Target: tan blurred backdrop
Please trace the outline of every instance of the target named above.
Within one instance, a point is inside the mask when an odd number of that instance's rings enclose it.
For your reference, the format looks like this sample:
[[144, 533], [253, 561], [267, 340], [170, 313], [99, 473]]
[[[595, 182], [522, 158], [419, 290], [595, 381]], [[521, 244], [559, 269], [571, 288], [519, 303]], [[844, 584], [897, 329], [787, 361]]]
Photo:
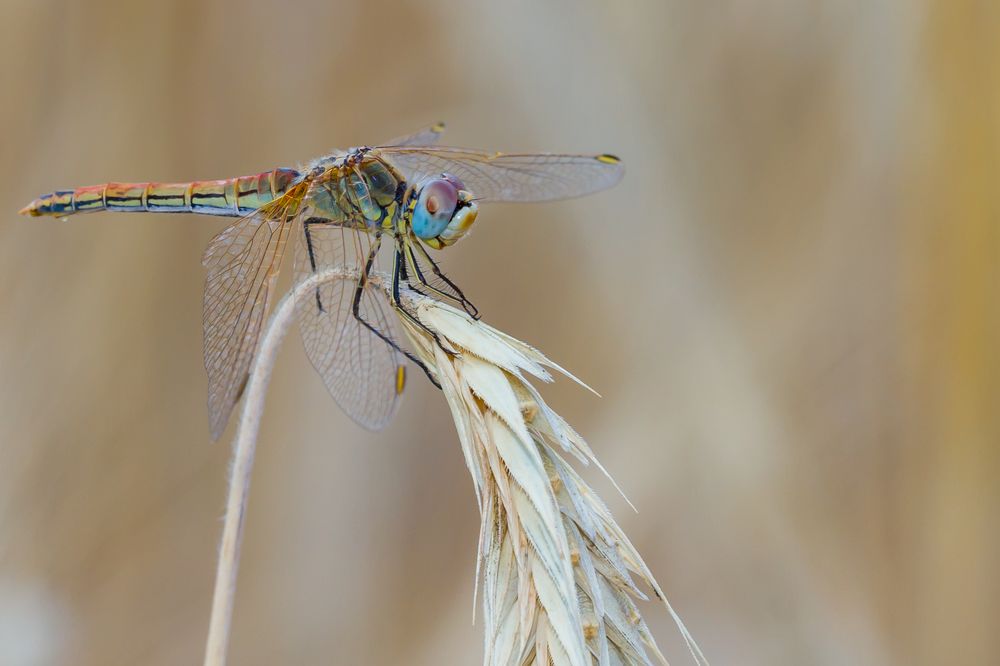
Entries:
[[[640, 510], [633, 515], [602, 479], [590, 474], [715, 664], [996, 664], [1000, 601], [998, 517], [1000, 342], [1000, 8], [977, 0], [766, 2], [625, 1], [355, 2], [3, 0], [0, 42], [0, 664], [198, 664], [207, 622], [231, 434], [209, 443], [201, 352], [201, 250], [223, 223], [193, 216], [92, 216], [65, 223], [20, 219], [16, 210], [43, 191], [112, 180], [180, 180], [231, 176], [299, 163], [336, 146], [374, 143], [442, 118], [450, 123], [446, 143], [507, 150], [612, 151], [624, 157], [629, 171], [621, 187], [588, 199], [533, 207], [489, 206], [471, 238], [442, 257], [446, 267], [495, 325], [540, 347], [600, 390], [599, 400], [564, 382], [545, 389], [553, 404], [584, 434]], [[397, 420], [384, 433], [364, 433], [337, 410], [292, 335], [272, 383], [252, 490], [233, 634], [232, 664], [473, 664], [481, 659], [481, 627], [470, 624], [478, 520], [472, 490], [443, 399], [426, 381], [413, 382]], [[664, 610], [647, 603], [643, 610], [675, 664], [686, 656]]]

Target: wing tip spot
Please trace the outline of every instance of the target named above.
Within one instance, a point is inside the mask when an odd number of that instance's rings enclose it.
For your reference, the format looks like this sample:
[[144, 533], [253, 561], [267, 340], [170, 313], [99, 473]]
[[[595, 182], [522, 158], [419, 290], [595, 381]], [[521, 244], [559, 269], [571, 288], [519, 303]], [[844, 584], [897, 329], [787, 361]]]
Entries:
[[395, 389], [397, 395], [401, 395], [404, 390], [406, 382], [406, 369], [405, 365], [399, 365], [396, 370]]
[[621, 163], [621, 159], [615, 155], [609, 154], [601, 154], [597, 155], [595, 159], [600, 162], [608, 164], [617, 164]]

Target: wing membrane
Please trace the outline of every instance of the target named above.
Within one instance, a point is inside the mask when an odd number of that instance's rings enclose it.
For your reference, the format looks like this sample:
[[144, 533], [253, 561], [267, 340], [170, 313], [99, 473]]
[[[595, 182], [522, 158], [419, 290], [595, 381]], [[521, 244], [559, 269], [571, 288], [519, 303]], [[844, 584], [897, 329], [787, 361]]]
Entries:
[[203, 257], [203, 264], [208, 271], [203, 304], [204, 358], [208, 379], [208, 403], [211, 434], [215, 440], [222, 434], [234, 406], [242, 393], [258, 343], [263, 319], [268, 308], [272, 285], [280, 267], [289, 227], [298, 205], [297, 193], [292, 190], [280, 198], [232, 224], [211, 240]]
[[619, 159], [611, 155], [521, 154], [490, 153], [468, 149], [425, 146], [393, 146], [379, 149], [388, 159], [405, 173], [410, 180], [416, 180], [446, 172], [459, 177], [478, 200], [513, 202], [538, 202], [578, 197], [608, 188], [616, 184], [624, 175], [624, 167]]
[[441, 134], [445, 131], [445, 126], [443, 122], [438, 122], [409, 135], [398, 137], [383, 144], [386, 146], [428, 146], [436, 144]]
[[[299, 300], [296, 307], [301, 336], [309, 359], [338, 405], [357, 423], [370, 430], [382, 429], [392, 418], [398, 405], [405, 371], [405, 357], [356, 319], [352, 310], [357, 284], [357, 279], [332, 280], [320, 286], [314, 293]], [[341, 266], [360, 276], [374, 240], [363, 229], [363, 224], [347, 218], [334, 219], [304, 216], [304, 222], [296, 232], [295, 279], [298, 283], [313, 273]], [[362, 291], [359, 312], [364, 319], [390, 339], [399, 340], [394, 334], [394, 316], [383, 292], [369, 283]]]

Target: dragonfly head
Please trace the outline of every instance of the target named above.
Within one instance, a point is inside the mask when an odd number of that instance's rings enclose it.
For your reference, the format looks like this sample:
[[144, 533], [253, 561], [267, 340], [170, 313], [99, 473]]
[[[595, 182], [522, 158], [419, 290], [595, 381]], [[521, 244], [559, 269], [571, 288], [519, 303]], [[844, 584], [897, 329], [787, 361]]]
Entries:
[[466, 234], [476, 219], [478, 210], [470, 192], [466, 190], [463, 183], [456, 177], [449, 174], [426, 179], [418, 183], [411, 196], [411, 227], [415, 235], [431, 248], [440, 249], [454, 244]]

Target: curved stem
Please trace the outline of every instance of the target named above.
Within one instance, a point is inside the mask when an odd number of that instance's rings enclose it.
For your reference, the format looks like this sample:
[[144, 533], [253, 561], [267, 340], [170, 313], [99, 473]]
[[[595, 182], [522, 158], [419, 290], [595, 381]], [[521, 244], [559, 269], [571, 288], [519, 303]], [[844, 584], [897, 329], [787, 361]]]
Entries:
[[[260, 342], [248, 380], [234, 445], [225, 518], [220, 548], [204, 664], [208, 666], [223, 666], [226, 662], [242, 535], [251, 473], [267, 389], [279, 347], [291, 324], [297, 299], [308, 295], [322, 284], [339, 279], [357, 279], [358, 270], [349, 268], [339, 267], [316, 274], [296, 285], [280, 302], [269, 319]], [[375, 283], [381, 286], [382, 281], [376, 278]]]

